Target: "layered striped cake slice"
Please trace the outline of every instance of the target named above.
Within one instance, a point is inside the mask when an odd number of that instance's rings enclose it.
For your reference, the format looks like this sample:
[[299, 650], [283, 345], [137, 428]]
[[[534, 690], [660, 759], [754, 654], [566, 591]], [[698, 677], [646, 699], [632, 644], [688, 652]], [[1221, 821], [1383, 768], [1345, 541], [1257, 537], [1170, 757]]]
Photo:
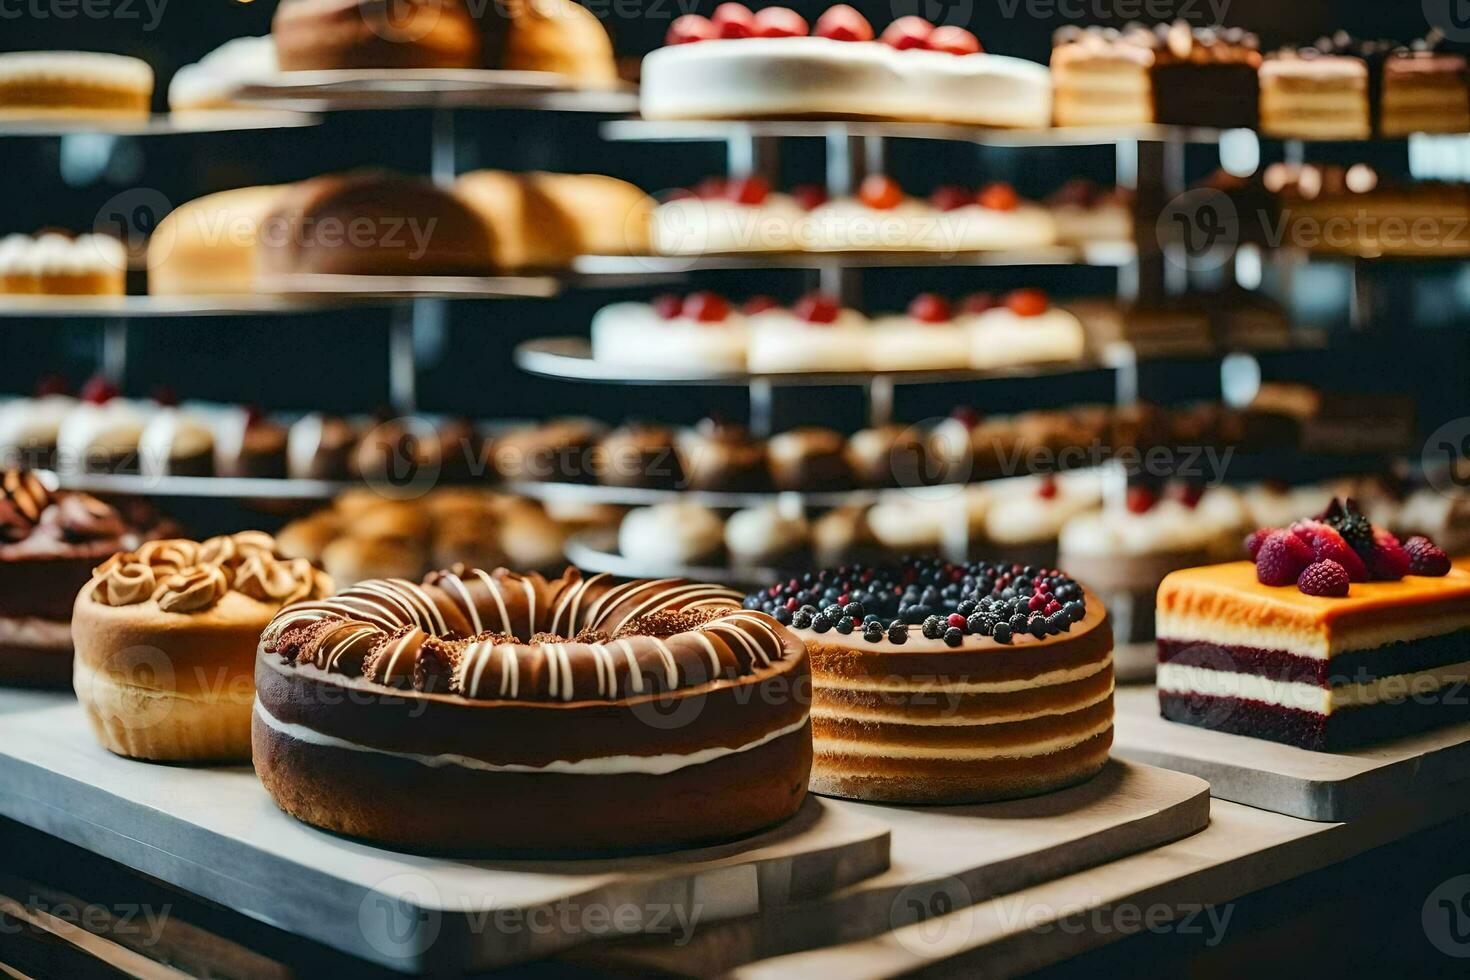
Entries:
[[1344, 595], [1310, 595], [1293, 585], [1262, 585], [1254, 563], [1244, 561], [1175, 571], [1162, 582], [1157, 599], [1158, 689], [1163, 716], [1179, 722], [1321, 750], [1341, 749], [1470, 718], [1470, 571], [1456, 568], [1441, 576], [1408, 575], [1392, 581], [1353, 581]]

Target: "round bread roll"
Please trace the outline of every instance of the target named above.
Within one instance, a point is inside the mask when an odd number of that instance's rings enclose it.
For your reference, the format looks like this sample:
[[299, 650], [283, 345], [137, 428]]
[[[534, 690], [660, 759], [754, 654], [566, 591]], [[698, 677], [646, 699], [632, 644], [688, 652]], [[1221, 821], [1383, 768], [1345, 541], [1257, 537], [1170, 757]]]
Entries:
[[517, 0], [509, 5], [510, 23], [505, 45], [503, 67], [510, 70], [556, 72], [587, 86], [606, 86], [618, 81], [611, 39], [602, 24], [592, 12], [572, 0]]
[[481, 220], [457, 198], [426, 180], [370, 171], [323, 176], [294, 185], [278, 201], [262, 233], [257, 267], [263, 278], [305, 273], [336, 275], [419, 276], [430, 275], [483, 275], [493, 271], [491, 240]]
[[481, 31], [464, 0], [296, 0], [284, 0], [278, 8], [271, 27], [281, 70], [477, 68], [484, 64]]
[[507, 270], [562, 268], [579, 252], [579, 233], [576, 223], [546, 191], [521, 175], [499, 170], [480, 170], [459, 176], [454, 186], [454, 193], [473, 210], [485, 227], [492, 246], [492, 261], [496, 268]]
[[538, 172], [527, 175], [531, 186], [554, 205], [571, 225], [576, 241], [576, 254], [607, 255], [646, 255], [652, 253], [651, 226], [655, 201], [642, 190], [629, 182], [600, 174], [566, 174]]
[[287, 189], [287, 185], [248, 187], [207, 195], [179, 206], [162, 219], [147, 243], [148, 291], [154, 295], [244, 295], [253, 291], [256, 272], [256, 250], [263, 226]]
[[334, 541], [322, 551], [322, 564], [335, 581], [348, 584], [372, 578], [418, 578], [427, 564], [427, 551], [422, 545], [391, 539], [363, 539], [344, 537]]
[[330, 511], [324, 511], [290, 522], [277, 533], [277, 548], [282, 555], [290, 559], [302, 558], [319, 565], [325, 548], [341, 535], [343, 528], [342, 522], [336, 514]]

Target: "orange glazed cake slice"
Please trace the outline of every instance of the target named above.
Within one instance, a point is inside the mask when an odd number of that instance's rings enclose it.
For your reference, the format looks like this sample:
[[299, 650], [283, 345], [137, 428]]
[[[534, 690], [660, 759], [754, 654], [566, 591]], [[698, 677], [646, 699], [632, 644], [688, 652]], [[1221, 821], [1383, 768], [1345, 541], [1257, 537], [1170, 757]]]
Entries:
[[1258, 531], [1249, 541], [1257, 559], [1176, 571], [1163, 580], [1157, 599], [1158, 687], [1162, 714], [1174, 721], [1321, 750], [1341, 749], [1469, 718], [1466, 683], [1470, 680], [1470, 571], [1450, 567], [1449, 559], [1425, 537], [1401, 542], [1335, 502], [1323, 521], [1301, 522], [1290, 529]]

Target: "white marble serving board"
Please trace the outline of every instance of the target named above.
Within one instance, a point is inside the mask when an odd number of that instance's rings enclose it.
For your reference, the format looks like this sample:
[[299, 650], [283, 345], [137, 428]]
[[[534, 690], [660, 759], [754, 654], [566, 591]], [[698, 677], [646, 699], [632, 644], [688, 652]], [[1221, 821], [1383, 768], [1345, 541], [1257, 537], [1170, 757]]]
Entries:
[[[1038, 886], [1194, 835], [1210, 823], [1209, 785], [1188, 775], [1115, 759], [1091, 782], [1046, 796], [977, 806], [910, 808], [832, 801], [846, 812], [884, 820], [892, 827], [892, 865], [886, 872], [797, 905], [705, 926], [683, 945], [647, 937], [573, 950], [566, 958], [580, 965], [617, 971], [701, 976], [725, 973], [759, 960], [853, 943], [949, 915], [1018, 890]], [[846, 976], [845, 970], [791, 975]]]
[[815, 797], [786, 825], [740, 842], [678, 853], [600, 860], [462, 860], [397, 853], [318, 831], [278, 811], [249, 767], [197, 767], [152, 764], [115, 757], [97, 745], [80, 706], [67, 694], [0, 690], [0, 814], [284, 930], [394, 969], [412, 972], [464, 972], [543, 957], [595, 939], [643, 931], [677, 939], [695, 925], [803, 901], [881, 872], [889, 866], [890, 831], [882, 818]]
[[1115, 701], [1117, 712], [1114, 752], [1121, 757], [1196, 775], [1208, 781], [1215, 797], [1310, 820], [1340, 822], [1423, 793], [1432, 792], [1470, 776], [1470, 722], [1343, 752], [1317, 752], [1269, 741], [1205, 729], [1161, 718], [1154, 686], [1119, 686]]

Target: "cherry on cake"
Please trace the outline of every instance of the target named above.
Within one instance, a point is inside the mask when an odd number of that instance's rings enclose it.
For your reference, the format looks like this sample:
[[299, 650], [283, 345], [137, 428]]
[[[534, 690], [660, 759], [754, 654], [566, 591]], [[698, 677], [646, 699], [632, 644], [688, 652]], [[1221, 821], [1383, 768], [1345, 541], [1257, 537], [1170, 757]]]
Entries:
[[870, 366], [875, 371], [943, 370], [968, 368], [970, 359], [968, 335], [956, 319], [949, 301], [935, 294], [926, 293], [915, 297], [904, 314], [881, 317], [873, 321], [867, 344]]
[[859, 372], [870, 368], [869, 343], [871, 332], [868, 318], [855, 310], [842, 307], [834, 297], [812, 292], [788, 309], [768, 304], [762, 299], [749, 304], [749, 368], [752, 373], [827, 372]]
[[651, 219], [651, 242], [656, 253], [668, 255], [691, 255], [760, 252], [785, 252], [799, 250], [798, 228], [807, 213], [796, 196], [772, 191], [767, 181], [759, 177], [726, 179], [708, 178], [691, 189], [677, 191], [654, 209]]
[[1134, 234], [1132, 194], [1123, 189], [1102, 187], [1091, 181], [1079, 178], [1068, 182], [1046, 198], [1045, 202], [1055, 224], [1057, 243], [1065, 245], [1083, 245], [1095, 243], [1132, 242]]
[[1470, 679], [1470, 572], [1453, 568], [1447, 555], [1425, 537], [1400, 540], [1367, 520], [1351, 502], [1334, 501], [1317, 519], [1254, 532], [1246, 542], [1254, 559], [1173, 572], [1160, 586], [1156, 613], [1159, 659], [1157, 680], [1162, 714], [1172, 720], [1322, 751], [1333, 751], [1469, 718], [1464, 690]]
[[929, 201], [940, 213], [936, 224], [949, 250], [958, 251], [1040, 248], [1056, 244], [1057, 226], [1048, 210], [1038, 204], [1021, 199], [1012, 186], [1002, 183], [992, 183], [978, 189], [948, 185], [935, 190]]
[[829, 118], [928, 121], [1012, 128], [1046, 127], [1051, 117], [1051, 83], [1046, 67], [1025, 60], [986, 53], [976, 36], [957, 26], [936, 26], [918, 16], [901, 16], [879, 33], [855, 8], [841, 3], [826, 10], [812, 26], [789, 8], [771, 7], [753, 12], [739, 3], [721, 3], [710, 18], [687, 14], [672, 23], [663, 47], [649, 54], [642, 63], [641, 112], [649, 119]]
[[813, 792], [872, 801], [929, 804], [973, 803], [1043, 793], [1087, 780], [1105, 765], [1112, 739], [1112, 639], [1107, 614], [1098, 599], [1060, 570], [1008, 562], [949, 563], [930, 559], [908, 559], [887, 568], [852, 565], [808, 573], [747, 596], [745, 608], [769, 614], [803, 639], [811, 659], [814, 760], [811, 783]]
[[635, 368], [678, 371], [744, 372], [751, 333], [747, 318], [720, 295], [700, 291], [683, 297], [668, 295], [655, 298], [651, 303], [623, 302], [604, 307], [595, 314], [591, 326], [593, 356], [598, 362]]
[[1015, 290], [993, 306], [983, 309], [983, 296], [966, 303], [964, 322], [969, 338], [971, 366], [983, 370], [1029, 364], [1074, 361], [1082, 357], [1085, 349], [1085, 336], [1080, 321], [1069, 311], [1052, 305], [1045, 293], [1037, 289]]

